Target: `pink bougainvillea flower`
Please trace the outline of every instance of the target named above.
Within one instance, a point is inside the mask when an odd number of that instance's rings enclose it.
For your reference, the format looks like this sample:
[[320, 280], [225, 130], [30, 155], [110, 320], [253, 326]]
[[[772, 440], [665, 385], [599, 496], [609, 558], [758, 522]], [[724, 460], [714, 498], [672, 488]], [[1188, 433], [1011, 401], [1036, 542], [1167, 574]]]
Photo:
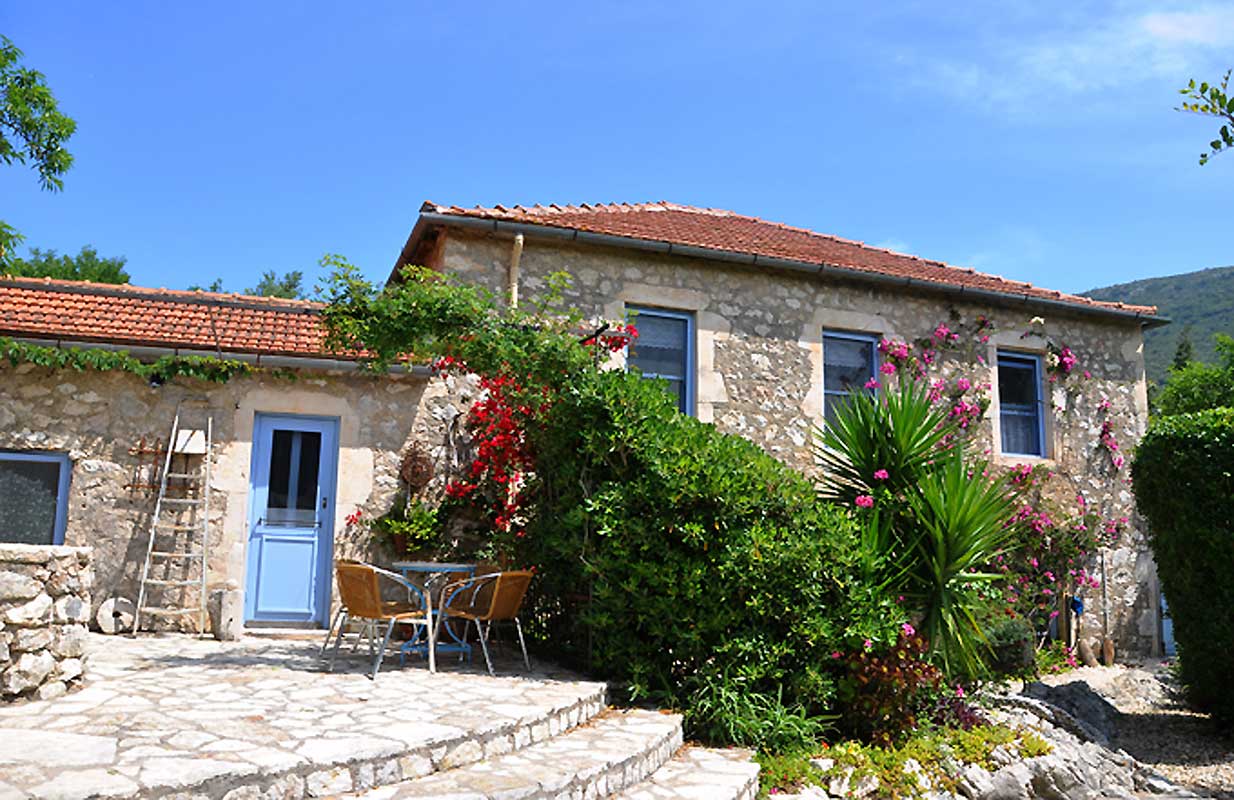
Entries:
[[971, 387], [971, 382], [966, 378], [962, 377], [956, 380], [956, 386], [959, 391], [968, 391]]
[[881, 385], [879, 381], [876, 378], [872, 377], [864, 384], [864, 389], [878, 389]]
[[880, 367], [880, 372], [889, 375], [893, 374], [898, 370], [895, 364], [888, 362], [884, 362]]
[[909, 623], [906, 622], [901, 624], [901, 629], [904, 635], [908, 637], [913, 637], [916, 633], [915, 628]]
[[885, 480], [889, 479], [889, 472], [885, 469], [877, 469], [873, 474], [873, 478], [877, 480]]
[[957, 683], [955, 687], [955, 695], [957, 698], [961, 698], [965, 697], [965, 693], [962, 685]]
[[855, 498], [855, 502], [858, 507], [865, 508], [872, 508], [874, 504], [874, 498], [869, 495], [859, 495]]
[[863, 645], [864, 649], [868, 650], [872, 648], [873, 644], [871, 639], [864, 639]]
[[834, 651], [830, 654], [832, 659], [837, 659], [841, 658], [841, 653], [838, 651]]

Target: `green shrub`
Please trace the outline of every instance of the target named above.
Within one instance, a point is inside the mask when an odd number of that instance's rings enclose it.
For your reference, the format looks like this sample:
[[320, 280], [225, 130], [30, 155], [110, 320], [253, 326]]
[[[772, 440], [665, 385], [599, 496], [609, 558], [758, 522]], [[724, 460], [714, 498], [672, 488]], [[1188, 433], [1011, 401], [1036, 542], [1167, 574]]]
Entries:
[[1223, 720], [1234, 721], [1234, 694], [1229, 691], [1230, 654], [1234, 651], [1234, 409], [1227, 408], [1156, 419], [1137, 449], [1132, 475], [1138, 506], [1149, 522], [1149, 540], [1154, 553], [1163, 590], [1169, 604], [1181, 660], [1180, 675], [1194, 704]]
[[535, 511], [520, 542], [520, 556], [539, 571], [532, 601], [537, 633], [553, 652], [625, 687], [630, 698], [685, 710], [690, 735], [706, 740], [783, 748], [816, 740], [835, 705], [840, 663], [831, 654], [858, 646], [866, 639], [890, 645], [904, 617], [887, 594], [860, 579], [856, 526], [847, 511], [818, 501], [808, 480], [741, 437], [726, 435], [679, 412], [663, 389], [632, 374], [604, 371], [579, 375], [532, 435], [539, 458]]
[[1216, 334], [1216, 350], [1221, 362], [1217, 364], [1192, 362], [1180, 367], [1171, 368], [1167, 381], [1155, 399], [1155, 412], [1162, 415], [1173, 415], [1195, 412], [1234, 404], [1234, 338], [1221, 334]]

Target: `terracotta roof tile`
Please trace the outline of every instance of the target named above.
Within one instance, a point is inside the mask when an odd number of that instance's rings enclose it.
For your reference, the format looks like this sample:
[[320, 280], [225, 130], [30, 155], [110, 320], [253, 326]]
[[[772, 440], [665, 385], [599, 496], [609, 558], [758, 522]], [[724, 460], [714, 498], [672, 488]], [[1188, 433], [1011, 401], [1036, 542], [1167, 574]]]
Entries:
[[321, 303], [205, 292], [145, 288], [132, 286], [0, 276], [0, 335], [96, 342], [133, 347], [152, 346], [236, 353], [301, 356], [332, 356], [324, 346], [319, 314]]
[[931, 260], [868, 245], [864, 243], [723, 210], [658, 202], [633, 204], [599, 204], [463, 208], [425, 203], [421, 212], [548, 226], [702, 248], [717, 251], [824, 265], [862, 272], [910, 279], [941, 286], [979, 289], [1017, 297], [1059, 301], [1087, 308], [1155, 315], [1157, 307], [1098, 301]]

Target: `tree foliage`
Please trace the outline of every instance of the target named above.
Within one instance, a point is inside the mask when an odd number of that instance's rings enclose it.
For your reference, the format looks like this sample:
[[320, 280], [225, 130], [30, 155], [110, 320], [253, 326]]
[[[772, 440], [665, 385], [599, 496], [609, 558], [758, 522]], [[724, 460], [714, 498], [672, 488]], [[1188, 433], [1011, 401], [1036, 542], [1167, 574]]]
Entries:
[[124, 284], [130, 282], [130, 276], [125, 269], [126, 259], [122, 257], [100, 257], [96, 249], [85, 245], [76, 256], [58, 254], [55, 250], [43, 250], [32, 247], [27, 258], [15, 258], [3, 269], [7, 273], [15, 276], [32, 277], [46, 277], [63, 280]]
[[1228, 70], [1220, 82], [1212, 85], [1203, 81], [1197, 86], [1195, 79], [1190, 80], [1188, 86], [1178, 90], [1186, 99], [1177, 110], [1215, 118], [1222, 123], [1217, 133], [1217, 138], [1209, 142], [1209, 151], [1201, 154], [1198, 161], [1203, 166], [1213, 156], [1226, 149], [1234, 147], [1234, 97], [1228, 94], [1229, 81], [1233, 70]]
[[1186, 325], [1179, 336], [1172, 362], [1172, 369], [1182, 369], [1192, 362], [1196, 360], [1194, 345], [1191, 338], [1191, 334], [1192, 326]]
[[[30, 164], [36, 172], [43, 188], [50, 191], [63, 189], [62, 177], [72, 165], [73, 158], [64, 145], [76, 130], [76, 122], [60, 111], [55, 98], [40, 72], [21, 65], [23, 54], [7, 37], [0, 36], [0, 162], [7, 165], [15, 163]], [[2, 266], [14, 246], [21, 241], [21, 234], [0, 220], [0, 266]]]
[[1167, 382], [1155, 399], [1156, 404], [1155, 411], [1162, 416], [1195, 412], [1210, 409], [1234, 406], [1234, 338], [1218, 333], [1215, 338], [1219, 364], [1191, 362], [1180, 368], [1171, 368]]
[[[251, 296], [272, 297], [288, 299], [307, 299], [307, 294], [303, 286], [303, 271], [294, 270], [281, 275], [272, 270], [266, 270], [256, 286], [245, 289], [244, 293]], [[208, 285], [193, 284], [188, 287], [188, 291], [203, 291], [222, 293], [227, 291], [221, 278], [216, 278]]]

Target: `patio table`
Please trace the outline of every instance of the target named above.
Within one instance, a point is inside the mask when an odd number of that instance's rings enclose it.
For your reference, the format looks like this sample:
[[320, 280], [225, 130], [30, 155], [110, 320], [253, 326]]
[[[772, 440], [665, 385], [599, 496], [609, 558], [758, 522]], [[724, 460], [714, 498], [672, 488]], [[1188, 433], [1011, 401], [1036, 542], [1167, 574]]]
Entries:
[[[426, 561], [400, 561], [391, 563], [392, 568], [398, 571], [409, 580], [413, 574], [424, 575], [425, 592], [434, 592], [433, 584], [450, 575], [464, 574], [469, 578], [474, 576], [478, 565], [471, 563], [441, 562]], [[471, 647], [465, 640], [458, 636], [450, 625], [446, 624], [444, 628], [448, 637], [447, 641], [438, 640], [435, 648], [437, 652], [458, 653], [469, 661], [471, 657]], [[423, 632], [417, 629], [413, 637], [404, 643], [400, 649], [400, 662], [404, 662], [408, 653], [427, 654], [427, 643], [420, 638]], [[434, 608], [432, 613], [435, 617], [440, 614], [440, 608]]]

